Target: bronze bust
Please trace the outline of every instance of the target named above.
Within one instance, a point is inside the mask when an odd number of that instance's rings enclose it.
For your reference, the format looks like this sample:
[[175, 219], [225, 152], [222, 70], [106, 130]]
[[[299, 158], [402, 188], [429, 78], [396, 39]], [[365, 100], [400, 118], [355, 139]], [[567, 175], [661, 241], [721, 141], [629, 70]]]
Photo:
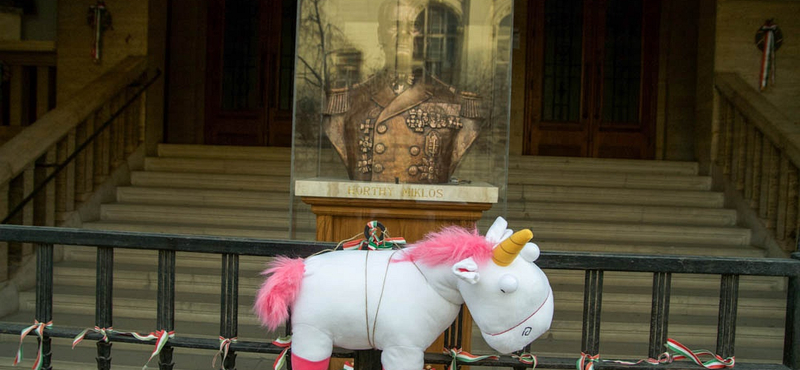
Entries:
[[386, 68], [376, 75], [360, 83], [347, 87], [328, 90], [326, 98], [326, 106], [323, 112], [323, 129], [346, 166], [350, 180], [407, 183], [444, 183], [449, 181], [458, 164], [479, 133], [482, 120], [479, 97], [475, 93], [460, 91], [433, 76], [422, 79], [412, 65], [414, 20], [420, 9], [405, 4], [404, 0], [393, 0], [382, 5], [379, 18], [379, 37], [385, 54]]

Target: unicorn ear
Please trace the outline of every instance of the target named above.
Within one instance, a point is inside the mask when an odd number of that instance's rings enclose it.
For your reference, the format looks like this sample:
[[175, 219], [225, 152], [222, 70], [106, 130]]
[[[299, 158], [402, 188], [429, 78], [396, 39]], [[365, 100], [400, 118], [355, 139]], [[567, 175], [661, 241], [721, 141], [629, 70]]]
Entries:
[[455, 275], [459, 278], [471, 284], [475, 284], [479, 281], [480, 277], [479, 273], [477, 272], [478, 266], [472, 258], [467, 258], [460, 261], [453, 265], [452, 270]]
[[490, 242], [494, 244], [498, 244], [503, 240], [508, 238], [513, 232], [507, 229], [508, 223], [503, 217], [497, 217], [497, 218], [488, 230], [485, 235], [485, 239]]

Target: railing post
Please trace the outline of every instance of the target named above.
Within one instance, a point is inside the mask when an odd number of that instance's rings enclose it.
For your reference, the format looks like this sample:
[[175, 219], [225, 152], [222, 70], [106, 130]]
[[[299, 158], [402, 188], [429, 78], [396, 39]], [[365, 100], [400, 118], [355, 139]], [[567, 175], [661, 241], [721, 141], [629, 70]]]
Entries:
[[[0, 241], [0, 283], [9, 279], [9, 265], [10, 261], [9, 256], [9, 243], [5, 241]], [[8, 200], [9, 194], [9, 187], [8, 182], [4, 184], [0, 184], [0, 216], [4, 218], [8, 214], [9, 208]]]
[[[238, 296], [239, 256], [235, 254], [222, 254], [221, 291], [221, 307], [220, 334], [221, 340], [230, 339], [235, 339], [238, 335]], [[223, 359], [223, 369], [228, 370], [235, 370], [236, 353], [231, 349]]]
[[[783, 364], [788, 367], [794, 370], [800, 369], [800, 276], [792, 276], [788, 278], [787, 306], [785, 322], [786, 324], [784, 340], [784, 352]], [[795, 260], [800, 260], [800, 252], [794, 252], [791, 257]]]
[[600, 354], [599, 353], [601, 314], [601, 310], [603, 283], [603, 271], [599, 270], [586, 270], [585, 276], [584, 297], [583, 323], [582, 330], [581, 350], [584, 354], [592, 356]]
[[370, 349], [372, 350], [358, 350], [354, 351], [354, 369], [365, 370], [381, 370], [381, 350]]
[[[175, 273], [176, 267], [175, 252], [167, 250], [159, 250], [158, 281], [157, 312], [157, 329], [169, 332], [174, 331], [174, 312], [175, 290]], [[173, 349], [168, 342], [159, 353], [159, 366], [160, 370], [172, 370], [174, 365], [172, 357]]]
[[648, 356], [651, 358], [657, 358], [664, 352], [668, 337], [668, 325], [671, 283], [671, 273], [658, 272], [653, 274], [652, 302]]
[[[113, 271], [114, 249], [107, 247], [98, 247], [96, 261], [96, 303], [95, 324], [98, 328], [107, 329], [112, 328], [113, 322]], [[96, 358], [98, 370], [106, 370], [111, 369], [111, 342], [97, 341], [97, 354]]]
[[[53, 244], [36, 244], [36, 257], [37, 261], [36, 274], [36, 321], [46, 324], [52, 321], [53, 291]], [[41, 369], [47, 370], [51, 370], [51, 339], [45, 331], [41, 340], [42, 365]]]
[[734, 357], [736, 320], [737, 314], [738, 297], [739, 275], [726, 275], [721, 276], [719, 312], [716, 353], [723, 358]]

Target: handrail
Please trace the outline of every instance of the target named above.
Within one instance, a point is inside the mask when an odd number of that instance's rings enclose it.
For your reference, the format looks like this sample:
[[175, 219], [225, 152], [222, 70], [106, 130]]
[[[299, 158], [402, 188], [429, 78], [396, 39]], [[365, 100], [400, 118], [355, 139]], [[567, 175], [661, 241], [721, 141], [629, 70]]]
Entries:
[[716, 87], [720, 94], [736, 106], [749, 122], [753, 124], [780, 149], [785, 151], [795, 165], [800, 167], [800, 144], [792, 135], [800, 134], [800, 130], [794, 122], [764, 96], [747, 83], [737, 72], [718, 72], [715, 76]]
[[70, 99], [44, 115], [40, 119], [17, 135], [0, 148], [0, 185], [7, 183], [31, 165], [51, 147], [57, 143], [79, 125], [83, 120], [108, 101], [112, 95], [135, 81], [146, 70], [146, 57], [127, 57], [127, 58], [80, 90]]
[[51, 41], [26, 40], [20, 41], [4, 40], [0, 40], [0, 60], [9, 64], [19, 64], [41, 66], [56, 66], [56, 49], [55, 42]]
[[[220, 351], [220, 339], [236, 337], [238, 297], [239, 255], [271, 256], [290, 255], [303, 257], [334, 247], [334, 243], [269, 240], [233, 237], [195, 236], [6, 225], [0, 225], [0, 241], [32, 242], [37, 244], [37, 290], [36, 321], [43, 323], [52, 321], [53, 269], [52, 252], [53, 244], [97, 247], [97, 297], [96, 324], [99, 328], [110, 327], [111, 304], [103, 305], [99, 297], [109, 297], [113, 287], [114, 250], [118, 248], [159, 250], [158, 309], [158, 331], [174, 330], [175, 251], [221, 254], [223, 265], [221, 276], [221, 322], [230, 323], [220, 327], [220, 337], [175, 337], [169, 339], [159, 355], [159, 363], [169, 366], [173, 363], [172, 348], [190, 348]], [[584, 314], [598, 315], [602, 294], [602, 275], [604, 271], [648, 271], [654, 273], [653, 293], [654, 301], [650, 327], [665, 336], [669, 313], [670, 278], [672, 273], [696, 273], [721, 275], [718, 346], [730, 354], [720, 354], [724, 359], [733, 355], [739, 275], [786, 276], [789, 282], [786, 310], [786, 325], [783, 363], [749, 363], [736, 361], [736, 369], [800, 370], [800, 319], [800, 253], [794, 253], [791, 259], [747, 258], [717, 258], [674, 256], [653, 256], [622, 254], [612, 256], [587, 253], [543, 252], [537, 263], [541, 268], [586, 271]], [[235, 352], [279, 354], [284, 349], [267, 341], [240, 340], [230, 343], [225, 369], [235, 369]], [[50, 337], [73, 338], [83, 329], [59, 325], [53, 328], [45, 328], [41, 346], [45, 364], [51, 362]], [[504, 355], [495, 360], [484, 360], [472, 363], [458, 361], [459, 365], [528, 368], [512, 356]], [[98, 368], [110, 367], [111, 343], [103, 343], [101, 333], [89, 333], [86, 338], [98, 341], [97, 356]], [[575, 369], [575, 358], [538, 357], [538, 366], [542, 368]], [[644, 363], [631, 365], [600, 361], [597, 365], [604, 369], [653, 369], [652, 365]], [[145, 344], [121, 332], [108, 331], [108, 341]], [[0, 322], [0, 333], [16, 334], [28, 327], [22, 324]], [[424, 355], [426, 363], [446, 364], [451, 362], [450, 356], [429, 353]], [[662, 365], [668, 369], [698, 369], [697, 365], [688, 361]], [[600, 342], [599, 335], [592, 336], [584, 330], [584, 340], [596, 349]], [[335, 350], [332, 357], [351, 357], [359, 354], [344, 350]], [[650, 336], [655, 348], [662, 348], [666, 338]], [[600, 332], [599, 322], [594, 322], [589, 331]]]
[[745, 211], [744, 219], [748, 226], [769, 236], [766, 243], [770, 245], [776, 244], [785, 252], [800, 250], [800, 180], [800, 128], [764, 96], [735, 73], [720, 72], [715, 74], [715, 86], [717, 94], [717, 108], [715, 114], [712, 147], [716, 146], [711, 154], [716, 167], [714, 173], [721, 172], [726, 178], [726, 188], [739, 193], [734, 198], [740, 210]]
[[157, 70], [154, 76], [140, 86], [137, 92], [133, 93], [124, 104], [116, 109], [105, 122], [86, 138], [84, 142], [80, 143], [77, 148], [60, 163], [54, 165], [53, 171], [45, 178], [23, 199], [11, 210], [7, 214], [0, 222], [0, 224], [4, 224], [8, 222], [12, 219], [28, 205], [42, 190], [46, 189], [55, 178], [87, 148], [102, 134], [104, 130], [108, 129], [117, 117], [118, 117], [148, 89], [161, 75], [161, 71]]

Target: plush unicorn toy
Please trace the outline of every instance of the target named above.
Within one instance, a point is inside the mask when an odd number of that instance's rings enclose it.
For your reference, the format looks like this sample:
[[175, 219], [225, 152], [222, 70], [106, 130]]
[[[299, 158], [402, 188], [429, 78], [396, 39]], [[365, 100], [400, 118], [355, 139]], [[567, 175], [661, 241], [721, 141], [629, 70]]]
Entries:
[[549, 329], [553, 313], [552, 290], [544, 273], [533, 263], [539, 256], [539, 248], [530, 241], [532, 234], [528, 229], [512, 233], [504, 219], [498, 217], [485, 236], [459, 227], [450, 227], [428, 235], [421, 241], [404, 249], [372, 251], [338, 251], [313, 256], [306, 259], [277, 258], [263, 274], [269, 276], [257, 294], [254, 310], [264, 325], [273, 331], [289, 317], [288, 308], [292, 309], [292, 366], [298, 370], [327, 370], [333, 346], [356, 350], [374, 348], [382, 350], [381, 360], [384, 370], [418, 370], [424, 367], [424, 351], [456, 318], [461, 304], [466, 303], [486, 343], [503, 354], [522, 349]]

